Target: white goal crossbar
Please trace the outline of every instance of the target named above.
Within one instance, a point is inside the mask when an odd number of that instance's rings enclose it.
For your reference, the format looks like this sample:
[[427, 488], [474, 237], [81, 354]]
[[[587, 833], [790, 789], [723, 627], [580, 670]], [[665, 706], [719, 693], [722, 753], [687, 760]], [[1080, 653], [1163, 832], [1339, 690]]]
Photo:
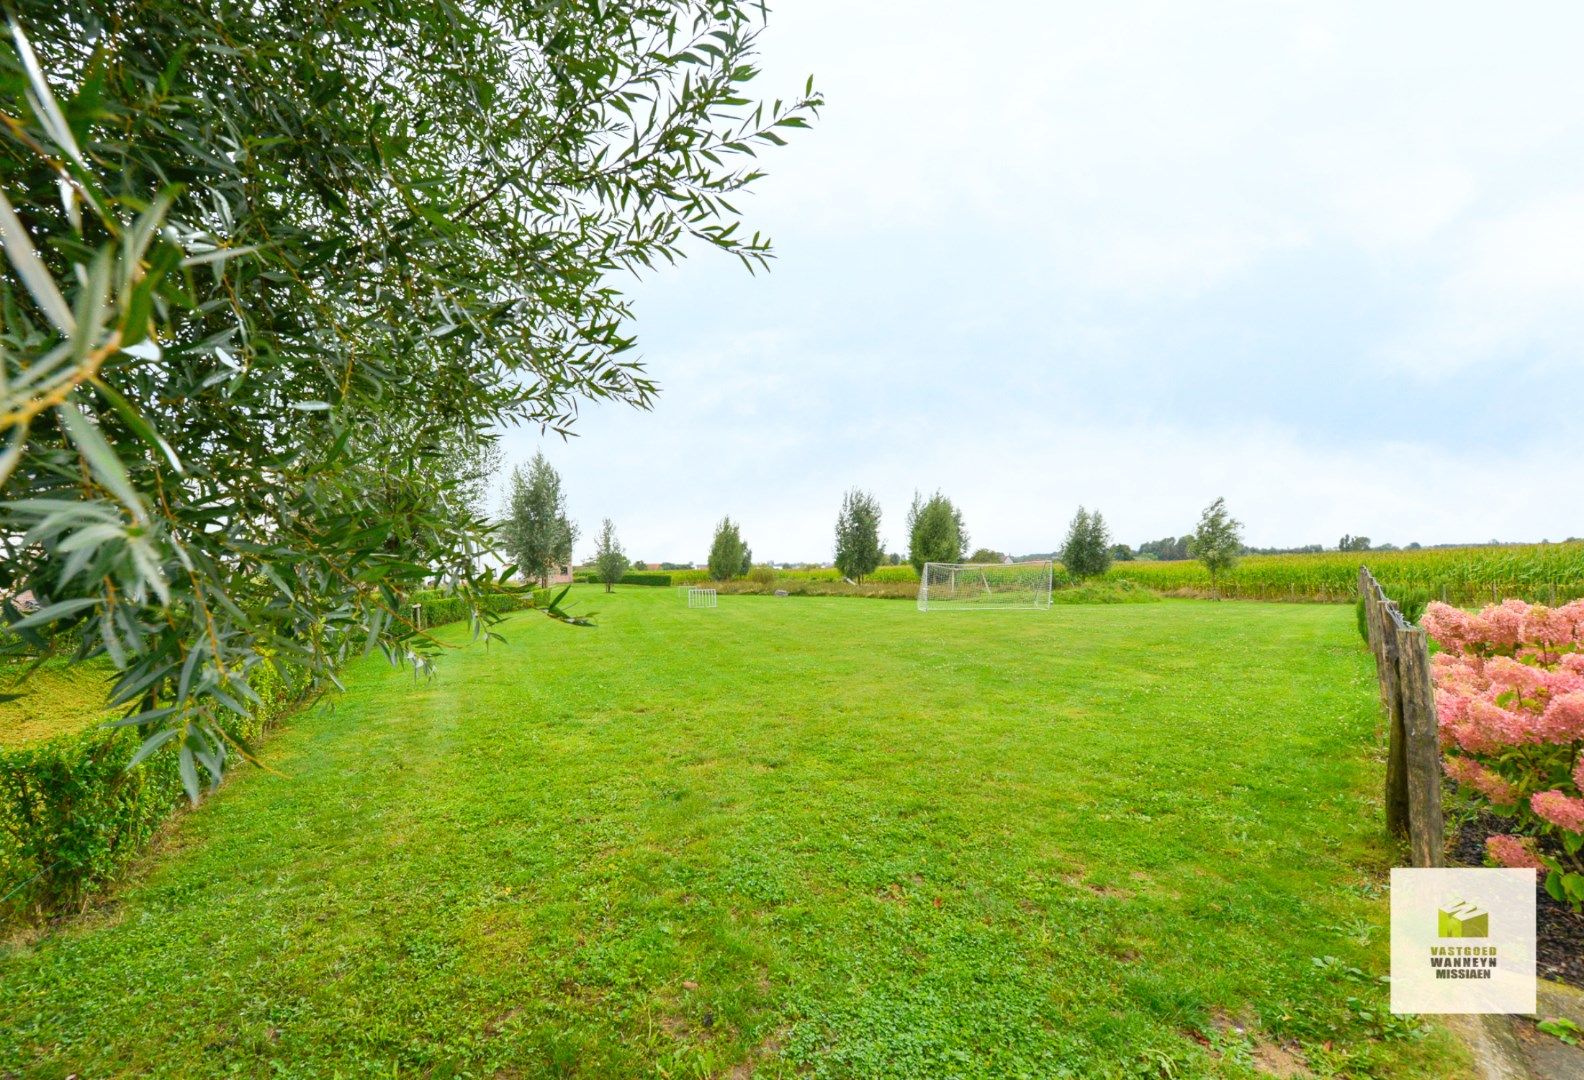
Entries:
[[917, 603], [919, 611], [940, 610], [995, 610], [1049, 608], [1052, 602], [1053, 564], [1049, 559], [1014, 563], [926, 563], [921, 574]]
[[698, 588], [690, 587], [687, 592], [688, 608], [715, 608], [717, 604], [717, 591], [712, 588]]

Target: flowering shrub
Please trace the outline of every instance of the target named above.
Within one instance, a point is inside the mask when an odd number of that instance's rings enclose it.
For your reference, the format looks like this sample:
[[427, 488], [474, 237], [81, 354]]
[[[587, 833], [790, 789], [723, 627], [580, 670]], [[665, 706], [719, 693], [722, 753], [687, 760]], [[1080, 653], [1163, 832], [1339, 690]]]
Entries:
[[1584, 699], [1584, 599], [1551, 609], [1511, 599], [1473, 614], [1439, 603], [1429, 603], [1422, 624], [1443, 650], [1432, 659], [1437, 710], [1447, 773], [1465, 790], [1482, 798], [1495, 813], [1514, 819], [1513, 834], [1490, 837], [1487, 852], [1496, 864], [1546, 871], [1546, 889], [1557, 899], [1584, 911]]

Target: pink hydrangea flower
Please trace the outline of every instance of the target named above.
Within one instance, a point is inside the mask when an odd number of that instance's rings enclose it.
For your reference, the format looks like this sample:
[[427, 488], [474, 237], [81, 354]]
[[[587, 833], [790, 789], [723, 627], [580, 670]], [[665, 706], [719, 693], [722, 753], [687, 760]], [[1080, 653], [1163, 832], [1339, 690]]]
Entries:
[[1448, 654], [1461, 655], [1472, 639], [1470, 615], [1462, 610], [1438, 601], [1432, 601], [1427, 606], [1420, 622], [1429, 634]]
[[1576, 765], [1572, 775], [1575, 787], [1581, 792], [1584, 792], [1584, 751], [1581, 751]]
[[1531, 808], [1537, 816], [1568, 831], [1584, 833], [1584, 798], [1570, 797], [1558, 789], [1534, 794], [1530, 801]]
[[1566, 743], [1584, 738], [1584, 692], [1571, 692], [1553, 698], [1547, 706], [1540, 719], [1538, 729], [1544, 741], [1554, 743]]
[[1484, 673], [1499, 691], [1513, 691], [1524, 697], [1532, 697], [1548, 693], [1553, 683], [1553, 673], [1535, 665], [1523, 663], [1510, 657], [1499, 656], [1492, 659], [1485, 665]]
[[1443, 766], [1446, 773], [1461, 784], [1480, 792], [1493, 804], [1502, 806], [1513, 805], [1518, 801], [1519, 794], [1516, 788], [1501, 776], [1468, 757], [1449, 756], [1444, 759]]
[[1516, 648], [1524, 639], [1530, 606], [1522, 601], [1513, 599], [1487, 608], [1472, 620], [1471, 628], [1477, 639], [1485, 642], [1499, 650]]
[[1494, 861], [1505, 867], [1524, 869], [1545, 869], [1544, 865], [1523, 840], [1516, 836], [1508, 835], [1495, 835], [1488, 838], [1486, 842], [1487, 852]]

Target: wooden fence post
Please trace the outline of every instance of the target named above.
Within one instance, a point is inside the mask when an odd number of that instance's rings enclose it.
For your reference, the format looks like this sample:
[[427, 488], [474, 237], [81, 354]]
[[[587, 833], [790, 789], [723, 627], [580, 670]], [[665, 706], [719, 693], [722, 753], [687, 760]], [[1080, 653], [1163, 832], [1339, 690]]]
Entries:
[[1385, 788], [1385, 805], [1388, 830], [1396, 836], [1411, 834], [1412, 810], [1410, 782], [1409, 742], [1403, 682], [1400, 676], [1401, 640], [1390, 610], [1381, 604], [1381, 621], [1383, 628], [1383, 658], [1380, 674], [1388, 715], [1388, 755]]
[[1445, 828], [1441, 804], [1442, 768], [1438, 729], [1426, 635], [1419, 627], [1403, 627], [1397, 631], [1397, 666], [1406, 748], [1405, 761], [1407, 777], [1409, 837], [1412, 862], [1415, 867], [1438, 867], [1444, 865]]
[[[1439, 800], [1440, 760], [1438, 743], [1432, 742], [1428, 755], [1422, 749], [1415, 753], [1415, 710], [1422, 708], [1421, 700], [1429, 702], [1429, 738], [1436, 740], [1433, 698], [1420, 695], [1413, 680], [1422, 676], [1428, 686], [1429, 668], [1423, 632], [1406, 626], [1397, 607], [1366, 568], [1360, 567], [1359, 587], [1364, 603], [1371, 650], [1376, 662], [1381, 705], [1387, 719], [1388, 749], [1384, 796], [1387, 828], [1393, 835], [1408, 836], [1416, 865], [1439, 865], [1419, 861], [1421, 843], [1433, 831], [1436, 856], [1439, 860], [1441, 827]], [[1428, 785], [1417, 775], [1426, 760], [1433, 762], [1434, 773]], [[1428, 817], [1421, 810], [1433, 798], [1433, 814]], [[1423, 656], [1418, 660], [1404, 654], [1416, 651]]]

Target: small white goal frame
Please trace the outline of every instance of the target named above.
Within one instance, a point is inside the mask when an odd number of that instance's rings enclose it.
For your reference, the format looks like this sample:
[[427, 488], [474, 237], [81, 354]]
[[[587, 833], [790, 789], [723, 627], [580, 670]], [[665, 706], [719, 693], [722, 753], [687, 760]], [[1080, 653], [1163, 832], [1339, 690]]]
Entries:
[[710, 588], [689, 587], [687, 591], [687, 607], [692, 608], [717, 608], [717, 590]]
[[1053, 564], [1052, 560], [1032, 560], [1016, 563], [962, 563], [928, 562], [921, 571], [917, 605], [919, 611], [942, 610], [1007, 610], [1046, 609], [1052, 606]]

